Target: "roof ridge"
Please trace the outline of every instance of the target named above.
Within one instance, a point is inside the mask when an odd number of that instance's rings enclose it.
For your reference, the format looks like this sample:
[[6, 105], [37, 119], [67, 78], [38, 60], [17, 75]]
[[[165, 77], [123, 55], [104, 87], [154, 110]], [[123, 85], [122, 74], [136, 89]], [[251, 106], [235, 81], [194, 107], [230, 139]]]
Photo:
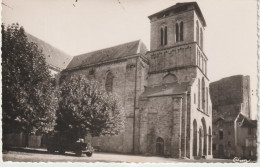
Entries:
[[86, 55], [84, 54], [89, 54], [100, 51], [108, 49], [110, 49], [125, 45], [136, 42], [140, 41], [140, 39], [138, 40], [136, 40], [124, 43], [116, 45], [109, 47], [108, 47], [101, 49], [95, 50], [88, 52], [84, 52], [84, 53], [73, 56], [73, 58], [79, 56]]
[[28, 39], [28, 36], [27, 35], [31, 36], [44, 43], [47, 45], [48, 45], [57, 50], [60, 52], [61, 52], [66, 55], [72, 58], [73, 57], [69, 54], [60, 49], [55, 46], [54, 46], [51, 44], [50, 44], [47, 42], [43, 40], [38, 37], [36, 37], [36, 36], [31, 34], [27, 32], [25, 32], [25, 33]]
[[75, 56], [74, 55], [72, 60], [69, 64], [67, 68], [68, 69], [75, 68], [73, 67], [85, 66], [90, 64], [103, 63], [109, 60], [119, 60], [120, 58], [124, 58], [128, 56], [133, 55], [145, 54], [146, 50], [147, 50], [145, 46], [140, 39], [138, 40], [136, 40], [117, 45], [110, 47], [93, 51], [91, 52], [80, 54]]

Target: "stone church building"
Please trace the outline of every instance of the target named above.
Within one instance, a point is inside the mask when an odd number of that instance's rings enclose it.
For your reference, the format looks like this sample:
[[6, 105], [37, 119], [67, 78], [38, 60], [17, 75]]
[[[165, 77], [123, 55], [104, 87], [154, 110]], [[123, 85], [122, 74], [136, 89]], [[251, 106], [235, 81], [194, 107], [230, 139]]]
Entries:
[[126, 113], [126, 124], [124, 132], [118, 135], [109, 137], [109, 136], [96, 137], [91, 139], [93, 145], [99, 147], [102, 151], [151, 155], [159, 155], [178, 158], [212, 158], [212, 139], [211, 135], [212, 123], [212, 111], [211, 102], [209, 94], [209, 79], [207, 75], [207, 63], [208, 59], [203, 50], [203, 36], [206, 23], [197, 2], [190, 2], [188, 3], [179, 3], [152, 15], [148, 17], [151, 24], [151, 46], [149, 52], [145, 45], [139, 40], [100, 50], [80, 55], [74, 57], [66, 69], [62, 71], [63, 78], [69, 75], [85, 74], [90, 78], [94, 78], [104, 85], [107, 90], [120, 97]]

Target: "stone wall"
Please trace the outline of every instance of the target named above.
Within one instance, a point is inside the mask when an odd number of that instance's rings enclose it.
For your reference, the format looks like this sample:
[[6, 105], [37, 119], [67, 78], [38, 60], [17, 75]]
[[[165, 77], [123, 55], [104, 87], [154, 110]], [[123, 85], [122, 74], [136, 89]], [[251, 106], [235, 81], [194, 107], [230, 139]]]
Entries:
[[212, 101], [213, 107], [214, 109], [220, 106], [232, 104], [243, 103], [244, 99], [243, 98], [243, 76], [241, 75], [235, 75], [237, 76], [228, 77], [215, 82], [210, 83], [210, 93]]
[[[152, 19], [151, 22], [151, 45], [150, 50], [152, 51], [165, 48], [170, 46], [181, 45], [187, 43], [194, 42], [194, 28], [193, 30], [194, 24], [194, 17], [195, 11], [191, 10], [191, 11], [184, 12], [177, 15], [174, 15], [160, 19]], [[175, 28], [175, 24], [181, 22], [182, 20], [184, 27], [183, 31], [184, 33], [184, 40], [182, 41], [176, 42], [175, 38], [175, 33], [176, 29]], [[168, 36], [168, 44], [166, 45], [161, 45], [160, 40], [161, 40], [160, 35], [160, 28], [166, 26], [167, 26]]]
[[147, 64], [138, 56], [121, 61], [116, 61], [112, 63], [108, 64], [104, 64], [97, 66], [92, 66], [87, 68], [83, 68], [76, 71], [68, 71], [62, 75], [77, 75], [82, 74], [86, 75], [90, 79], [95, 79], [103, 86], [105, 85], [106, 77], [109, 70], [113, 76], [113, 94], [117, 96], [120, 100], [124, 108], [126, 115], [125, 126], [125, 130], [121, 134], [114, 136], [106, 136], [96, 137], [91, 139], [93, 146], [98, 146], [102, 151], [115, 152], [123, 152], [128, 153], [133, 152], [133, 145], [134, 121], [135, 110], [134, 105], [137, 105], [138, 101], [137, 100], [144, 89], [144, 87], [147, 83], [146, 79], [147, 75]]
[[[240, 112], [246, 116], [250, 118], [250, 81], [249, 76], [236, 75], [236, 76], [227, 77], [215, 82], [210, 83], [210, 95], [212, 100], [213, 108], [213, 141], [214, 148], [213, 153], [214, 153], [214, 157], [219, 158], [232, 158], [235, 156], [239, 156], [239, 147], [236, 151], [235, 140], [236, 136], [235, 135], [234, 122]], [[223, 139], [219, 139], [219, 131], [223, 131]], [[238, 140], [242, 139], [244, 135], [238, 135], [239, 139]]]
[[[213, 145], [214, 149], [213, 150], [214, 158], [234, 158], [235, 154], [236, 156], [235, 143], [235, 139], [234, 126], [234, 122], [228, 122], [220, 119], [219, 121], [212, 123], [214, 124], [213, 129]], [[220, 135], [219, 132], [222, 131], [223, 133], [223, 139], [220, 139]], [[220, 148], [222, 147], [223, 149]], [[222, 121], [222, 123], [220, 122]]]
[[[189, 140], [190, 142], [187, 149], [187, 157], [192, 158], [196, 158], [194, 157], [199, 156], [199, 149], [200, 145], [199, 140], [199, 131], [200, 129], [205, 130], [206, 134], [207, 134], [206, 145], [206, 155], [202, 154], [207, 158], [212, 158], [212, 138], [210, 138], [212, 135], [212, 106], [210, 97], [208, 89], [209, 87], [209, 81], [205, 75], [206, 74], [203, 74], [199, 68], [196, 68], [196, 70], [194, 70], [196, 77], [192, 79], [191, 83], [190, 92], [189, 100], [190, 104], [190, 110], [189, 108], [190, 113], [190, 115], [188, 111], [188, 125], [189, 131], [188, 131], [190, 138]], [[202, 104], [203, 104], [202, 93], [202, 80], [204, 80], [205, 84], [205, 109], [203, 109]], [[197, 137], [195, 140], [194, 137], [194, 131], [197, 135]], [[196, 147], [198, 148], [194, 148], [194, 142], [196, 142]], [[202, 145], [201, 147], [202, 151], [204, 149], [204, 145]], [[195, 121], [196, 123], [196, 127], [193, 126]], [[194, 152], [196, 152], [196, 156], [193, 155]], [[200, 89], [200, 94], [199, 91], [199, 87]]]
[[182, 97], [160, 96], [162, 97], [153, 97], [148, 99], [144, 99], [140, 100], [140, 106], [138, 114], [138, 123], [139, 129], [137, 137], [138, 141], [136, 144], [136, 152], [143, 154], [154, 155], [158, 154], [156, 151], [156, 142], [159, 137], [163, 139], [164, 143], [164, 156], [176, 157], [176, 158], [180, 157], [181, 141], [181, 137], [183, 133], [181, 133], [182, 127], [181, 123], [182, 119], [182, 109], [185, 105], [182, 102]]

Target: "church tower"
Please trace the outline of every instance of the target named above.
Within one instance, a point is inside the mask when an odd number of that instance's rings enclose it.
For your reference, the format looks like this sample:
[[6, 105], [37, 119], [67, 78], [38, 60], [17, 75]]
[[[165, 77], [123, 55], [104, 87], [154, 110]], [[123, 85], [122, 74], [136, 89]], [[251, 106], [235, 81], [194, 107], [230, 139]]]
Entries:
[[150, 50], [146, 55], [149, 61], [149, 69], [147, 81], [147, 86], [139, 101], [139, 108], [136, 120], [136, 134], [135, 149], [137, 153], [141, 153], [156, 154], [180, 158], [186, 157], [191, 159], [200, 157], [203, 158], [212, 158], [212, 139], [211, 134], [212, 125], [211, 102], [209, 94], [209, 80], [207, 74], [207, 63], [208, 59], [203, 49], [204, 43], [204, 31], [206, 26], [206, 22], [198, 5], [195, 1], [186, 3], [178, 3], [175, 5], [149, 16], [151, 27], [151, 35]]
[[[156, 72], [163, 71], [175, 68], [182, 68], [190, 66], [197, 66], [206, 77], [207, 73], [207, 57], [203, 51], [203, 37], [204, 31], [206, 24], [205, 20], [197, 3], [195, 1], [190, 3], [178, 3], [171, 7], [154, 14], [149, 17], [151, 24], [151, 39], [150, 46], [151, 46], [149, 54], [151, 58], [151, 67], [149, 72], [155, 73]], [[164, 54], [158, 58], [155, 55], [161, 54], [160, 53]], [[169, 53], [173, 51], [173, 55]]]

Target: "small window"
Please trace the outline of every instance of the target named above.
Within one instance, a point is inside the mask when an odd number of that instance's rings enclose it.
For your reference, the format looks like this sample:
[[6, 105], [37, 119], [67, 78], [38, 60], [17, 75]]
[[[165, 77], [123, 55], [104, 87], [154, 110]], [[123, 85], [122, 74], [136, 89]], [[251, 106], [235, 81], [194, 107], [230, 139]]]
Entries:
[[248, 135], [252, 135], [252, 128], [248, 128]]
[[196, 40], [199, 46], [199, 24], [197, 19], [196, 24]]
[[183, 22], [181, 22], [180, 25], [180, 41], [183, 41]]
[[113, 88], [113, 78], [114, 78], [112, 73], [110, 70], [107, 74], [105, 85], [105, 86], [107, 92], [112, 92]]
[[196, 104], [196, 93], [194, 93], [194, 104]]
[[228, 141], [228, 147], [231, 147], [231, 143], [232, 142]]
[[213, 150], [216, 150], [216, 144], [213, 144]]
[[223, 120], [222, 119], [218, 121], [219, 126], [222, 127], [223, 125]]
[[200, 79], [198, 79], [198, 107], [200, 110], [200, 101], [201, 97], [200, 96], [201, 92], [200, 83]]
[[219, 139], [222, 140], [223, 138], [223, 130], [219, 130]]
[[164, 34], [163, 29], [162, 27], [160, 31], [161, 31], [161, 45], [163, 45], [163, 38]]
[[200, 32], [200, 44], [202, 51], [203, 49], [203, 31], [201, 27]]
[[165, 27], [164, 30], [164, 45], [167, 45], [167, 41], [168, 43], [167, 38], [167, 27]]
[[175, 28], [176, 32], [175, 37], [176, 35], [176, 42], [179, 42], [179, 27], [178, 23], [176, 23]]

